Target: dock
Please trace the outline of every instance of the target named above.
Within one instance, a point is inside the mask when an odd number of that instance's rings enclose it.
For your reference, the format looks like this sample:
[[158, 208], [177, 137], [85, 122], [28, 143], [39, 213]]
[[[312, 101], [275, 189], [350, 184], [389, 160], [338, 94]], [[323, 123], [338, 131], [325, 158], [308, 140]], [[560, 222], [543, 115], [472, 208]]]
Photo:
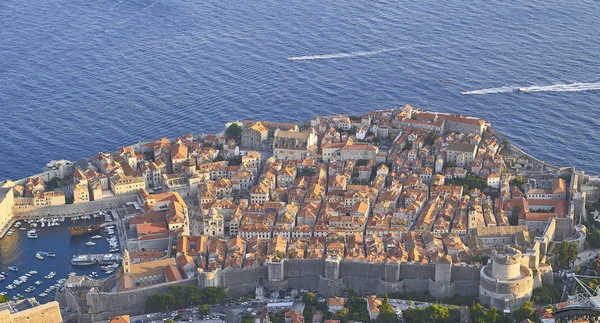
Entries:
[[121, 255], [114, 253], [116, 254], [80, 254], [72, 256], [71, 264], [75, 266], [84, 266], [98, 264], [112, 264], [121, 261]]

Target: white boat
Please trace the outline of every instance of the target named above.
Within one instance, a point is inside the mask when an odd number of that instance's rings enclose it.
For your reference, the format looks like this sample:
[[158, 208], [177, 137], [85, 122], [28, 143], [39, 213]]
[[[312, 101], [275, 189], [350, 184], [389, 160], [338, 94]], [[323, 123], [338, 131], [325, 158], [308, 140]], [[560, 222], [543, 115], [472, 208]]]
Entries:
[[28, 274], [34, 275], [38, 273], [37, 271], [33, 270], [28, 272], [30, 273]]
[[10, 230], [7, 232], [7, 236], [12, 236], [14, 232], [15, 231]]
[[8, 284], [10, 285], [6, 286], [6, 289], [11, 290], [15, 288], [16, 287], [12, 284]]
[[73, 277], [77, 275], [78, 274], [74, 272], [70, 272], [68, 275], [68, 277]]
[[41, 226], [42, 228], [45, 227], [45, 222], [41, 222]]
[[100, 235], [96, 235], [91, 238], [93, 239], [99, 239], [102, 237]]
[[39, 237], [37, 233], [28, 233], [28, 238], [33, 239], [37, 239]]
[[92, 241], [88, 242], [87, 241], [86, 246], [93, 246], [97, 244], [94, 242], [90, 242]]
[[41, 285], [42, 283], [42, 281], [36, 281], [35, 284], [37, 285]]
[[35, 228], [36, 227], [39, 225], [35, 222], [34, 222], [30, 224], [32, 225], [31, 226]]
[[42, 297], [42, 298], [47, 296], [47, 294], [45, 293], [40, 293], [39, 296]]
[[44, 260], [44, 257], [38, 253], [36, 253], [35, 257], [40, 260]]

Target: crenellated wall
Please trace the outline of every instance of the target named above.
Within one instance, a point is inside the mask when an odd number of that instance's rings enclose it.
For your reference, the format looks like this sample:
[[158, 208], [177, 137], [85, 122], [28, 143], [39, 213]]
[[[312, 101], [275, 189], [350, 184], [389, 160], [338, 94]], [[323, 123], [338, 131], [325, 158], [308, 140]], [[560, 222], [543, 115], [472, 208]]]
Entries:
[[199, 273], [198, 277], [179, 282], [162, 284], [119, 293], [105, 293], [91, 292], [87, 294], [88, 315], [79, 316], [82, 322], [93, 320], [104, 320], [111, 316], [129, 313], [139, 313], [144, 309], [146, 300], [149, 296], [166, 292], [169, 286], [176, 284], [196, 285], [202, 288], [212, 286], [223, 287], [231, 298], [236, 298], [254, 293], [260, 281], [266, 290], [274, 291], [292, 288], [313, 290], [325, 297], [340, 295], [345, 289], [351, 289], [360, 294], [380, 294], [398, 292], [430, 293], [436, 297], [450, 297], [457, 294], [462, 296], [477, 295], [479, 291], [480, 275], [480, 267], [475, 266], [438, 264], [438, 268], [444, 272], [439, 274], [436, 282], [436, 265], [415, 263], [376, 263], [342, 260], [326, 261], [318, 260], [285, 259], [278, 263], [270, 263], [265, 266], [234, 269], [228, 269]]

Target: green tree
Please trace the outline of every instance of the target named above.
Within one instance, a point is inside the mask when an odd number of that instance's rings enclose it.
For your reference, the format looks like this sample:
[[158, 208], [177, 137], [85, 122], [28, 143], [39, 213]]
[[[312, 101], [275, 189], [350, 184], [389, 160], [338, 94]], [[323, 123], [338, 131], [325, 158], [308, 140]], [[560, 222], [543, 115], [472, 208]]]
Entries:
[[241, 323], [254, 323], [255, 321], [254, 316], [252, 314], [248, 313], [242, 317]]
[[173, 320], [171, 319], [167, 319], [169, 320], [164, 321], [164, 323], [177, 323]]
[[202, 291], [196, 286], [191, 285], [193, 286], [188, 286], [186, 289], [186, 296], [188, 304], [200, 304], [202, 299]]
[[348, 317], [350, 313], [348, 308], [343, 308], [335, 313], [334, 319], [337, 319], [344, 323], [348, 321]]
[[433, 322], [445, 322], [448, 320], [449, 316], [449, 311], [447, 307], [441, 306], [437, 304], [430, 305], [425, 311], [431, 318], [432, 323]]
[[225, 300], [226, 294], [222, 287], [206, 287], [203, 291], [203, 296], [202, 298], [205, 303], [213, 304], [217, 304], [223, 302], [224, 298]]
[[204, 316], [205, 315], [209, 315], [211, 312], [210, 306], [208, 304], [204, 304], [200, 306], [198, 310], [200, 315]]
[[417, 308], [415, 309], [410, 309], [403, 312], [403, 316], [404, 320], [408, 323], [412, 323], [431, 322], [430, 318], [423, 308]]
[[160, 301], [162, 304], [162, 310], [174, 309], [176, 307], [177, 303], [177, 301], [174, 295], [165, 293], [160, 295]]
[[576, 243], [570, 243], [568, 247], [567, 254], [567, 260], [570, 268], [571, 267], [574, 265], [575, 260], [576, 260], [579, 253], [579, 251], [578, 247]]
[[7, 300], [9, 300], [7, 296], [1, 295], [0, 296], [0, 303], [4, 303], [9, 301]]
[[483, 318], [484, 309], [482, 305], [479, 303], [477, 303], [472, 306], [471, 307], [471, 315], [473, 319], [474, 322], [478, 322], [478, 320]]
[[386, 293], [383, 300], [381, 305], [378, 307], [380, 311], [378, 317], [377, 316], [376, 322], [385, 323], [399, 322], [397, 315], [395, 313], [394, 309], [389, 303], [388, 294]]
[[307, 293], [303, 295], [302, 300], [303, 303], [308, 306], [316, 305], [318, 303], [318, 299], [315, 293], [311, 292], [307, 292]]
[[274, 313], [270, 315], [269, 318], [270, 319], [272, 323], [285, 323], [285, 318], [282, 314], [278, 313]]
[[307, 306], [309, 305], [305, 306], [303, 313], [304, 319], [306, 323], [312, 323], [313, 313], [313, 311], [312, 306]]
[[518, 225], [519, 215], [520, 209], [521, 211], [521, 206], [519, 205], [515, 205], [512, 211], [512, 214], [510, 219], [509, 220], [509, 224], [512, 225]]
[[534, 310], [533, 307], [533, 303], [531, 302], [525, 302], [522, 307], [515, 311], [514, 313], [514, 317], [518, 323], [526, 319], [532, 320], [533, 321], [537, 321], [537, 315]]
[[232, 138], [237, 140], [241, 139], [242, 128], [236, 123], [232, 123], [226, 130], [225, 133], [226, 139], [232, 139]]
[[498, 321], [502, 314], [496, 309], [497, 308], [492, 307], [488, 310], [487, 310], [483, 317], [485, 321], [486, 322], [490, 322], [494, 323]]
[[586, 236], [586, 240], [591, 247], [596, 248], [600, 248], [600, 230], [593, 230], [595, 231], [588, 232]]

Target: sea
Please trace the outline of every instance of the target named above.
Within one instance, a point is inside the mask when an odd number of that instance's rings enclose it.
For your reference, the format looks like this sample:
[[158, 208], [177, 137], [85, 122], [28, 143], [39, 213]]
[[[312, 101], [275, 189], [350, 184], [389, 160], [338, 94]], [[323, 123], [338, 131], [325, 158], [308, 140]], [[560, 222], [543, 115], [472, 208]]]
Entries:
[[[47, 161], [62, 159], [76, 160], [139, 142], [191, 133], [214, 133], [222, 130], [226, 121], [252, 119], [283, 121], [307, 120], [316, 115], [359, 113], [409, 104], [420, 109], [462, 114], [484, 118], [519, 147], [552, 165], [573, 166], [592, 174], [600, 174], [600, 1], [591, 0], [574, 1], [554, 0], [540, 1], [372, 0], [236, 1], [146, 0], [2, 0], [0, 4], [0, 179], [16, 179], [40, 172]], [[10, 264], [18, 264], [22, 271], [36, 269], [42, 274], [60, 269], [63, 277], [71, 270], [67, 261], [73, 253], [88, 250], [81, 241], [71, 239], [65, 229], [50, 228], [35, 241], [29, 240], [20, 231], [14, 236], [0, 240], [0, 271]], [[42, 248], [57, 251], [57, 258], [38, 261], [33, 254]]]

